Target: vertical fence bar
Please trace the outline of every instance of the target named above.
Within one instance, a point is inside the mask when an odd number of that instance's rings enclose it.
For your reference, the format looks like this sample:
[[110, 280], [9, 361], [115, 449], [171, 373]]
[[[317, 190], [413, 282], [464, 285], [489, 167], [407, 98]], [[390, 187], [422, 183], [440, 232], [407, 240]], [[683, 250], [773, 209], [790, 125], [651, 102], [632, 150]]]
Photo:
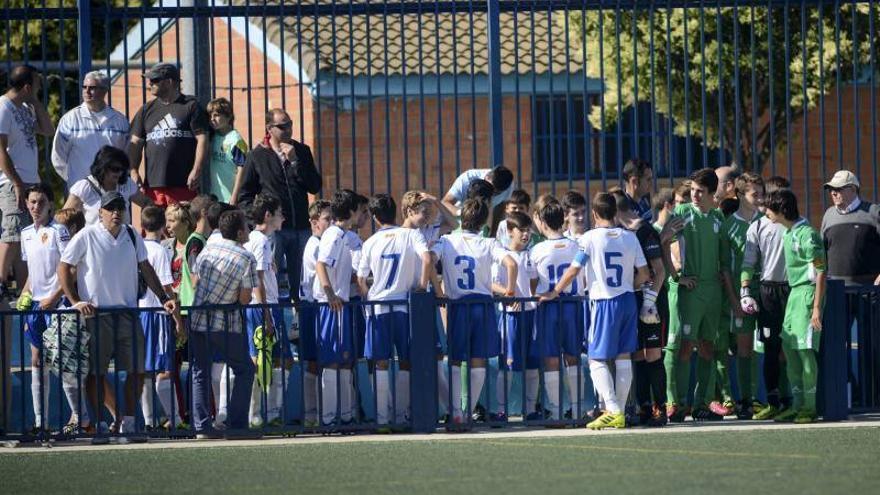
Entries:
[[767, 7], [767, 18], [768, 28], [767, 32], [768, 46], [767, 52], [768, 60], [768, 66], [769, 108], [768, 112], [770, 121], [769, 124], [769, 141], [770, 139], [769, 155], [773, 175], [777, 175], [776, 164], [776, 144], [775, 127], [774, 100], [775, 90], [773, 72], [774, 74], [773, 23], [773, 13], [772, 0], [769, 0]]
[[853, 151], [854, 149], [855, 171], [856, 177], [861, 176], [861, 152], [860, 125], [859, 90], [861, 76], [860, 72], [859, 57], [860, 54], [857, 21], [859, 17], [857, 9], [857, 2], [853, 1], [851, 5], [851, 18], [852, 58], [853, 62], [852, 75], [853, 120], [854, 128], [853, 132], [854, 140]]
[[[820, 3], [817, 7], [817, 21], [818, 41], [819, 95], [819, 119], [821, 178], [827, 178], [827, 156], [826, 143], [825, 120], [825, 101], [826, 97], [825, 78], [824, 51], [824, 24], [823, 20], [824, 6]], [[827, 209], [827, 195], [822, 193], [822, 209]]]
[[501, 78], [501, 56], [500, 13], [499, 0], [487, 0], [488, 36], [488, 52], [489, 72], [488, 76], [489, 84], [489, 121], [491, 154], [490, 167], [504, 164], [503, 149], [502, 93]]
[[[878, 170], [877, 117], [877, 100], [876, 96], [877, 86], [877, 74], [875, 44], [871, 42], [870, 47], [870, 97], [871, 119], [871, 159], [873, 174], [873, 199], [876, 203], [878, 196]], [[868, 31], [870, 40], [877, 40], [875, 28], [875, 4], [873, 0], [869, 4], [869, 26]]]
[[846, 419], [848, 414], [847, 386], [842, 386], [847, 383], [847, 353], [846, 338], [848, 317], [847, 312], [847, 300], [843, 280], [828, 280], [827, 289], [821, 347], [822, 351], [819, 384], [821, 391], [818, 395], [821, 399], [818, 408], [826, 421], [836, 421]]
[[699, 8], [700, 68], [700, 87], [701, 109], [701, 123], [702, 133], [701, 137], [702, 159], [701, 167], [708, 167], [708, 143], [707, 102], [706, 75], [706, 58], [705, 25], [705, 2], [701, 0]]
[[791, 181], [793, 178], [792, 159], [791, 120], [792, 122], [791, 101], [791, 50], [789, 1], [787, 0], [783, 6], [784, 40], [784, 52], [785, 74], [784, 78], [785, 90], [785, 129], [787, 174]]
[[806, 10], [805, 1], [802, 0], [800, 12], [801, 16], [801, 61], [803, 68], [801, 85], [802, 89], [803, 106], [802, 117], [802, 149], [803, 169], [805, 176], [805, 204], [806, 216], [810, 218], [811, 202], [809, 153], [808, 126], [808, 119], [809, 113], [807, 109], [807, 49], [806, 40], [808, 26], [806, 16]]
[[842, 84], [841, 77], [841, 58], [840, 51], [841, 47], [840, 40], [840, 2], [836, 1], [834, 5], [834, 33], [835, 61], [836, 65], [835, 70], [836, 112], [837, 148], [837, 159], [836, 170], [840, 170], [844, 167], [843, 160], [843, 137], [842, 120], [842, 97], [841, 88]]

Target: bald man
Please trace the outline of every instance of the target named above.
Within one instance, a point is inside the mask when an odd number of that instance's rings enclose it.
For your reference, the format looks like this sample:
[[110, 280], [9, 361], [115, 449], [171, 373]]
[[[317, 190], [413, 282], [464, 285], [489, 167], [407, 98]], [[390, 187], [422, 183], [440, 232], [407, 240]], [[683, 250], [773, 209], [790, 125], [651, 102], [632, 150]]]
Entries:
[[741, 175], [738, 165], [734, 164], [727, 166], [722, 166], [715, 169], [716, 176], [718, 177], [718, 187], [714, 196], [715, 205], [721, 210], [725, 218], [737, 210], [739, 206], [736, 194], [735, 185], [735, 179]]

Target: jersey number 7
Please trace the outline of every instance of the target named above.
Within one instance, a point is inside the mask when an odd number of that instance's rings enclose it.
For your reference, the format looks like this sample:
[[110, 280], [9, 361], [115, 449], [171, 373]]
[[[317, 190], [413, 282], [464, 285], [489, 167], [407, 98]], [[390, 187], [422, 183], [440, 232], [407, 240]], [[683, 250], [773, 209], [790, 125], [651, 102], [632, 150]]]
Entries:
[[391, 268], [389, 274], [388, 279], [385, 285], [385, 289], [390, 289], [392, 286], [396, 278], [399, 266], [400, 254], [393, 253], [389, 254], [385, 254], [381, 255], [381, 259], [386, 260], [391, 260]]

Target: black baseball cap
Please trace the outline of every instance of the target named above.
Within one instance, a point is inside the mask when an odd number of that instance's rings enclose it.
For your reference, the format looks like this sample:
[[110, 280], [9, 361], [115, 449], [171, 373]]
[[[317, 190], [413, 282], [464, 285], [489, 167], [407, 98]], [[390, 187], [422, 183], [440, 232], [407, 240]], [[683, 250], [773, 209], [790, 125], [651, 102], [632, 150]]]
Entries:
[[126, 202], [122, 194], [117, 191], [108, 191], [103, 194], [101, 198], [101, 208], [109, 211], [113, 211], [126, 208]]
[[180, 80], [180, 73], [178, 67], [174, 64], [165, 62], [161, 62], [154, 65], [153, 67], [143, 74], [144, 78], [149, 80], [158, 79], [165, 79]]

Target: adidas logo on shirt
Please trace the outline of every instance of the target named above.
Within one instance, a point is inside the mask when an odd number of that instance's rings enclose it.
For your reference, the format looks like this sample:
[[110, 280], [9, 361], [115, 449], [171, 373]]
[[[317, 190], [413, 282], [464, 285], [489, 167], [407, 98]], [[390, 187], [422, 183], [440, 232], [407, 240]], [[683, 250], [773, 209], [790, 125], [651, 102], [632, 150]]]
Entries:
[[180, 129], [178, 121], [169, 113], [153, 127], [153, 128], [146, 136], [147, 141], [159, 142], [158, 144], [163, 144], [161, 142], [168, 138], [194, 138], [193, 133], [189, 130]]

